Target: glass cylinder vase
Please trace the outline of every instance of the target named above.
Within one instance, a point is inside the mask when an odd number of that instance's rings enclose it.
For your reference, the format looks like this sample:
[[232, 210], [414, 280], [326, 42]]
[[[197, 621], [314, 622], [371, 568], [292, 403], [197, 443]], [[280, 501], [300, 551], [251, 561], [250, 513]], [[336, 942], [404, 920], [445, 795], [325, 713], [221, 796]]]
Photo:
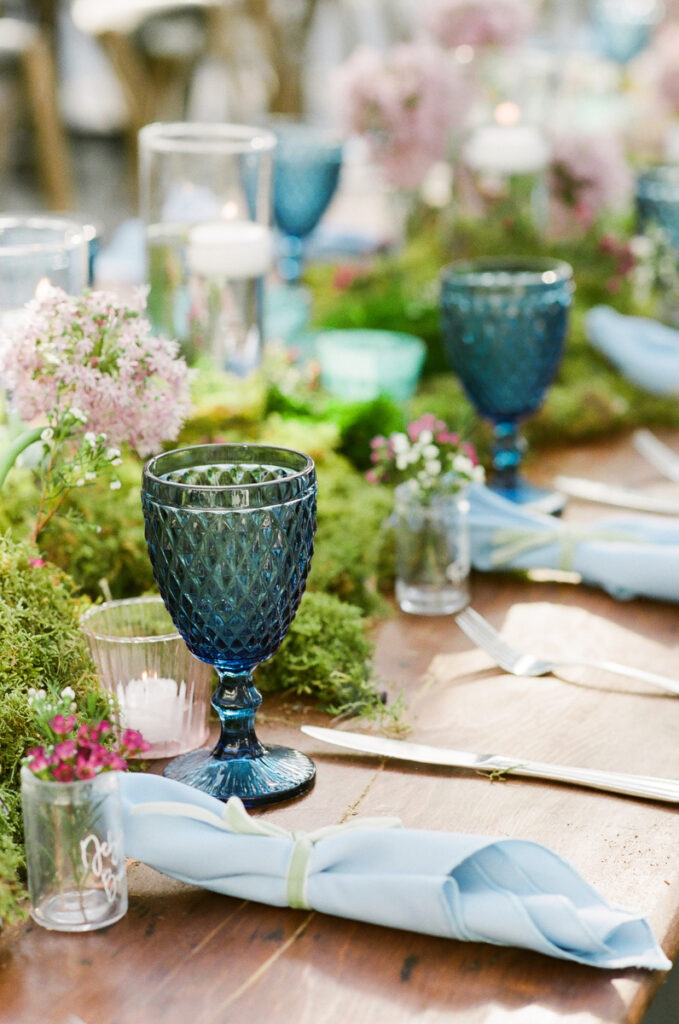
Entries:
[[241, 125], [182, 123], [147, 124], [139, 134], [141, 215], [145, 223], [147, 280], [150, 286], [148, 309], [154, 329], [179, 340], [188, 361], [207, 361], [214, 367], [245, 375], [259, 364], [262, 342], [262, 279], [270, 268], [273, 256], [272, 233], [270, 229], [273, 132]]
[[464, 489], [451, 493], [444, 490], [424, 493], [409, 480], [395, 489], [394, 521], [396, 537], [396, 598], [403, 612], [422, 615], [448, 615], [461, 610], [469, 601], [470, 548], [468, 524], [468, 502]]
[[107, 771], [90, 779], [66, 783], [39, 779], [25, 766], [21, 774], [21, 783], [28, 882], [31, 915], [37, 923], [50, 930], [77, 932], [89, 931], [108, 926], [123, 917], [127, 909], [127, 890], [124, 851], [122, 812], [118, 792], [118, 773]]

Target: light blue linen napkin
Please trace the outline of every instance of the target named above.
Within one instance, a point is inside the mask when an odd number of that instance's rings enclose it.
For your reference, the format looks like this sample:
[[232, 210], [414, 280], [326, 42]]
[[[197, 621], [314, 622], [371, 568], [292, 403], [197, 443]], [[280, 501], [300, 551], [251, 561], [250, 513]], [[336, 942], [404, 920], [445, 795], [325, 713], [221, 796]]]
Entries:
[[671, 966], [643, 918], [609, 904], [566, 862], [545, 847], [526, 841], [403, 829], [394, 819], [356, 819], [343, 826], [331, 826], [314, 833], [290, 833], [260, 817], [251, 819], [237, 799], [224, 803], [182, 784], [156, 775], [124, 774], [120, 778], [127, 856], [141, 861], [174, 878], [232, 896], [275, 905], [303, 907], [338, 916], [455, 939], [525, 947], [554, 957], [611, 969], [634, 967], [664, 970]]
[[504, 498], [480, 483], [469, 486], [472, 563], [477, 570], [488, 571], [511, 569], [560, 569], [579, 573], [585, 583], [600, 587], [619, 600], [640, 596], [675, 602], [679, 600], [679, 520], [658, 516], [610, 517], [582, 526], [566, 523], [554, 517], [530, 511]]
[[679, 394], [679, 331], [651, 319], [624, 315], [607, 306], [598, 306], [591, 309], [586, 316], [586, 332], [591, 344], [609, 359], [625, 377], [642, 389], [655, 394]]

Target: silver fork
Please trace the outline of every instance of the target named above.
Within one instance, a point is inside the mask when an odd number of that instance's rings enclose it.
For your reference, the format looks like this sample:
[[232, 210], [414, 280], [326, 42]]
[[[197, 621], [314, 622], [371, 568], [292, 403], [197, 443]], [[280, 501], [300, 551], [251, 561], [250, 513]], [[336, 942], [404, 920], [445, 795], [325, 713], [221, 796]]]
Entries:
[[629, 678], [649, 683], [675, 695], [679, 695], [679, 683], [667, 677], [636, 668], [609, 661], [598, 661], [586, 659], [558, 660], [546, 660], [529, 653], [524, 653], [509, 645], [486, 619], [473, 609], [469, 607], [456, 616], [456, 623], [467, 636], [479, 647], [486, 651], [498, 665], [508, 673], [520, 676], [540, 676], [556, 672], [560, 668], [577, 666], [601, 669]]

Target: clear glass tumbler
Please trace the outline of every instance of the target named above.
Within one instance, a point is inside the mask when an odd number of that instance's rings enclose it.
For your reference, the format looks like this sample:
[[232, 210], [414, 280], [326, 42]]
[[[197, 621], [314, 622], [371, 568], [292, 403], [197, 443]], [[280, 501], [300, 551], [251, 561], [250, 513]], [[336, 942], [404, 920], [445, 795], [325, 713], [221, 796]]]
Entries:
[[642, 230], [646, 230], [653, 225], [662, 230], [673, 247], [679, 250], [679, 165], [660, 165], [643, 171], [639, 176], [636, 185], [636, 201], [638, 221]]
[[44, 279], [71, 294], [78, 294], [87, 286], [89, 274], [89, 243], [84, 227], [74, 220], [46, 215], [34, 216], [0, 216], [0, 326], [10, 326], [12, 318], [17, 316], [25, 303], [34, 298], [37, 286]]
[[271, 217], [272, 152], [277, 142], [272, 132], [236, 124], [153, 123], [140, 130], [139, 141], [141, 215], [145, 223], [147, 278], [150, 285], [148, 311], [155, 330], [178, 339], [189, 362], [201, 359], [216, 367], [244, 375], [259, 364], [262, 341], [262, 279], [271, 267], [273, 252]]
[[468, 522], [468, 502], [464, 489], [453, 493], [443, 492], [423, 495], [410, 481], [398, 486], [395, 491], [394, 523], [396, 534], [396, 598], [402, 610], [409, 613], [423, 615], [448, 615], [461, 610], [469, 601], [470, 548]]
[[127, 891], [121, 806], [118, 793], [118, 772], [104, 772], [91, 779], [67, 783], [39, 779], [25, 766], [21, 774], [21, 782], [27, 869], [31, 917], [45, 928], [58, 931], [83, 932], [108, 926], [123, 917], [127, 909]]
[[104, 686], [116, 696], [119, 706], [121, 727], [139, 730], [152, 748], [143, 754], [144, 759], [170, 757], [196, 749], [208, 740], [208, 708], [213, 685], [211, 668], [194, 657], [177, 631], [160, 597], [151, 596], [110, 602], [90, 608], [81, 619], [81, 624]]

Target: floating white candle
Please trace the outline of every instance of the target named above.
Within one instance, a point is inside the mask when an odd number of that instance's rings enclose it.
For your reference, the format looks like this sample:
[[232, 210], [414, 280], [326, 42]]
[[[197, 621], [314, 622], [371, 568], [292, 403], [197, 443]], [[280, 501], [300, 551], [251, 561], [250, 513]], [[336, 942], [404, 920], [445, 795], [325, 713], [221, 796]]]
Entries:
[[477, 172], [496, 173], [501, 175], [537, 173], [545, 169], [549, 158], [549, 148], [546, 140], [534, 125], [526, 124], [504, 124], [493, 123], [480, 126], [473, 132], [463, 150], [463, 160], [467, 167]]
[[188, 245], [188, 264], [191, 272], [202, 276], [223, 279], [244, 279], [262, 276], [270, 269], [273, 254], [272, 233], [268, 227], [253, 221], [224, 219], [219, 221], [198, 224], [190, 230]]

